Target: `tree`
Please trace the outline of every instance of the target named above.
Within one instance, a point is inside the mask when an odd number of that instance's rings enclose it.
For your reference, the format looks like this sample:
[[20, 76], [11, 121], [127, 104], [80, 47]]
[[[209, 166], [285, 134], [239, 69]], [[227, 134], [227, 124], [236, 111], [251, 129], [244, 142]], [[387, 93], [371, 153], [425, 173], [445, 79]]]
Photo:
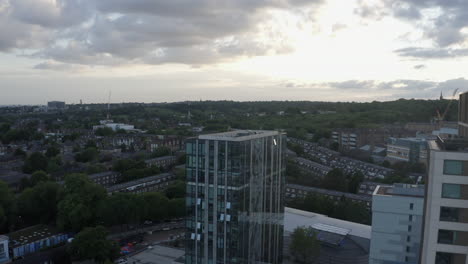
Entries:
[[18, 206], [18, 211], [23, 222], [29, 225], [40, 224], [38, 223], [49, 224], [55, 222], [57, 211], [57, 204], [61, 198], [62, 194], [62, 189], [60, 185], [54, 182], [41, 182], [32, 188], [28, 188], [22, 192], [18, 198], [17, 204]]
[[101, 226], [96, 227], [88, 227], [78, 233], [69, 246], [67, 250], [71, 256], [73, 260], [83, 261], [84, 260], [93, 260], [99, 263], [103, 263], [107, 261], [117, 259], [119, 251], [118, 245], [114, 242], [107, 240], [106, 238], [108, 234], [107, 230]]
[[108, 127], [102, 127], [104, 128], [99, 128], [95, 131], [95, 135], [100, 136], [110, 136], [114, 134], [114, 130], [113, 132], [112, 128]]
[[179, 217], [184, 217], [185, 215], [185, 199], [181, 198], [179, 198], [175, 199], [169, 200], [169, 216], [172, 217], [178, 218]]
[[17, 148], [14, 153], [14, 156], [21, 157], [24, 159], [25, 157], [26, 159], [27, 153], [25, 151], [20, 148]]
[[31, 155], [27, 157], [25, 163], [23, 167], [23, 171], [26, 173], [32, 173], [39, 170], [46, 171], [47, 171], [48, 161], [47, 157], [42, 154], [43, 153], [37, 152], [35, 152], [31, 154]]
[[14, 210], [14, 195], [12, 191], [11, 191], [6, 183], [2, 181], [0, 181], [0, 230], [5, 231], [7, 231], [8, 227], [12, 224], [13, 220]]
[[99, 154], [97, 149], [93, 147], [89, 147], [84, 150], [85, 151], [80, 152], [75, 155], [75, 160], [78, 162], [82, 162], [84, 163], [89, 162], [94, 160], [98, 157], [98, 153]]
[[323, 188], [333, 190], [345, 192], [347, 191], [347, 182], [346, 177], [341, 169], [337, 168], [333, 169], [329, 172], [327, 174], [324, 178], [322, 183], [323, 187]]
[[316, 237], [315, 231], [310, 227], [297, 227], [293, 232], [291, 236], [291, 240], [290, 249], [291, 255], [295, 257], [300, 263], [309, 264], [315, 263], [315, 262], [318, 257], [320, 253], [320, 244]]
[[161, 193], [157, 192], [151, 192], [147, 193], [140, 194], [144, 202], [143, 204], [144, 212], [144, 219], [153, 221], [166, 219], [169, 215], [168, 216], [169, 204], [169, 199]]
[[359, 190], [360, 185], [364, 179], [365, 178], [361, 171], [357, 171], [350, 175], [349, 174], [348, 185], [348, 192], [353, 193], [357, 193]]
[[97, 210], [98, 217], [107, 226], [127, 224], [136, 224], [141, 222], [143, 213], [143, 199], [136, 195], [128, 193], [117, 193], [103, 200]]
[[186, 186], [185, 182], [181, 181], [176, 181], [170, 185], [166, 190], [165, 192], [166, 196], [170, 199], [177, 198], [184, 198], [186, 193]]
[[30, 178], [29, 181], [30, 186], [32, 187], [36, 185], [40, 182], [46, 182], [51, 180], [50, 176], [44, 171], [35, 171]]
[[339, 143], [338, 142], [334, 142], [330, 145], [330, 149], [335, 150], [333, 151], [338, 151], [339, 149]]
[[298, 156], [302, 156], [304, 154], [304, 150], [302, 146], [298, 144], [294, 143], [292, 143], [288, 142], [288, 148], [297, 154]]
[[101, 201], [106, 198], [107, 194], [103, 187], [91, 182], [87, 176], [82, 174], [72, 174], [65, 177], [64, 191], [65, 195], [63, 199], [58, 204], [57, 224], [62, 229], [72, 231], [78, 231], [87, 226], [92, 226], [96, 224], [97, 216], [97, 208]]
[[49, 146], [46, 151], [45, 155], [50, 158], [57, 156], [59, 153], [60, 155], [60, 149], [55, 146]]

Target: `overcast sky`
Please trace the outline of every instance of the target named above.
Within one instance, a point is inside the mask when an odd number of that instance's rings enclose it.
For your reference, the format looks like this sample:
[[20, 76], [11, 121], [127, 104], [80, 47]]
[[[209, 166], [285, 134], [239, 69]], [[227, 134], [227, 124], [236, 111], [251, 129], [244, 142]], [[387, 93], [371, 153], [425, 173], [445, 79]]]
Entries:
[[69, 103], [77, 103], [82, 99], [84, 103], [106, 102], [110, 90], [113, 102], [154, 102], [196, 100], [278, 100], [357, 101], [388, 100], [403, 98], [437, 98], [441, 91], [449, 98], [455, 88], [468, 92], [468, 1], [464, 0], [24, 0], [0, 0], [0, 104], [44, 104], [50, 100], [63, 100]]

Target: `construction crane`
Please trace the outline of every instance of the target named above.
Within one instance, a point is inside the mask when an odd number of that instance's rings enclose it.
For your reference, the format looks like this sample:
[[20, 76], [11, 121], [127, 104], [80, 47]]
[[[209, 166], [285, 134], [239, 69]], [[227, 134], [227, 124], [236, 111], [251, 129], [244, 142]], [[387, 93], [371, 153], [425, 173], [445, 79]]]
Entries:
[[441, 116], [439, 109], [436, 110], [437, 114], [437, 115], [439, 126], [440, 129], [442, 127], [442, 123], [446, 116], [450, 108], [450, 107], [454, 100], [457, 94], [459, 89], [455, 89], [452, 95], [452, 98], [450, 99], [448, 104], [445, 110]]

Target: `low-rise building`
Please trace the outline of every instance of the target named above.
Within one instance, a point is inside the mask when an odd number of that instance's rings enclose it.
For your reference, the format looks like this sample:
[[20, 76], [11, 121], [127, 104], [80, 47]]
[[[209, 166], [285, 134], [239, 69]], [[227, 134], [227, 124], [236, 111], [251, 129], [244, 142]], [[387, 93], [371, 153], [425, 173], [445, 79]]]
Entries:
[[121, 175], [119, 172], [111, 171], [105, 171], [107, 172], [103, 172], [89, 175], [89, 179], [93, 181], [95, 183], [101, 185], [105, 187], [109, 186], [114, 185], [120, 181]]
[[426, 164], [427, 162], [427, 142], [425, 138], [389, 138], [387, 146], [387, 154], [386, 159], [391, 162], [398, 162], [400, 161], [412, 163], [416, 163], [420, 162]]
[[310, 194], [316, 194], [325, 196], [334, 200], [337, 202], [344, 197], [354, 202], [358, 202], [363, 204], [370, 208], [372, 200], [372, 198], [366, 195], [362, 195], [337, 191], [319, 188], [299, 185], [293, 184], [287, 184], [286, 189], [285, 196], [286, 200], [290, 200], [298, 198], [304, 198]]
[[123, 183], [111, 186], [107, 188], [107, 192], [111, 195], [111, 194], [120, 192], [135, 193], [140, 193], [157, 191], [161, 191], [167, 188], [175, 179], [175, 175], [168, 173], [165, 173], [157, 175], [143, 178], [133, 181]]
[[55, 227], [40, 225], [36, 225], [8, 234], [9, 240], [9, 249], [11, 253], [11, 258], [14, 259], [20, 258], [32, 253], [34, 253], [47, 248], [56, 246], [57, 245], [66, 242], [70, 236], [69, 234], [58, 231]]
[[375, 190], [373, 195], [372, 210], [372, 235], [370, 251], [370, 264], [403, 263], [418, 264], [420, 254], [423, 219], [424, 201], [424, 185], [395, 184], [392, 186], [378, 186]]
[[0, 235], [0, 264], [7, 263], [10, 261], [9, 250], [9, 239], [8, 237], [4, 235]]
[[329, 173], [332, 169], [333, 168], [318, 163], [304, 158], [298, 157], [295, 158], [291, 160], [296, 163], [303, 170], [313, 173], [313, 174], [318, 176], [323, 177]]
[[309, 227], [313, 228], [321, 245], [320, 254], [316, 263], [331, 264], [369, 264], [369, 250], [371, 234], [371, 228], [370, 226], [342, 220], [329, 217], [311, 212], [304, 211], [286, 207], [284, 219], [284, 243], [283, 248], [285, 259], [292, 259], [289, 247], [291, 240], [291, 235], [297, 227]]
[[401, 137], [414, 136], [414, 132], [412, 132], [400, 127], [385, 127], [381, 128], [343, 128], [332, 131], [332, 141], [338, 143], [341, 150], [347, 151], [359, 148], [365, 145], [370, 145], [372, 146], [385, 144], [386, 139], [389, 137]]
[[164, 157], [159, 157], [151, 159], [145, 160], [146, 165], [149, 167], [153, 167], [153, 166], [165, 168], [166, 169], [170, 167], [175, 164], [177, 160], [176, 156], [162, 156]]
[[381, 183], [368, 181], [364, 181], [366, 182], [362, 182], [359, 187], [358, 194], [372, 196], [377, 186], [391, 186], [389, 185], [385, 185]]

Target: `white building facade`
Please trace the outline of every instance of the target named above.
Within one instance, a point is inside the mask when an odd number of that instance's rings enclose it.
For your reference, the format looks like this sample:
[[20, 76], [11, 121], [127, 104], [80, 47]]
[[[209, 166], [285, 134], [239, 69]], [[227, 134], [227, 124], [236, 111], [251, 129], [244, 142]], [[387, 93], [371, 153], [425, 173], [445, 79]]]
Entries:
[[420, 185], [398, 184], [391, 186], [378, 186], [374, 192], [372, 202], [372, 233], [369, 260], [369, 264], [401, 264], [405, 263], [418, 264], [421, 245], [421, 238], [423, 217], [424, 199], [424, 186]]
[[468, 264], [468, 152], [468, 145], [466, 141], [448, 141], [444, 142], [440, 139], [436, 141], [429, 141], [429, 165], [428, 176], [426, 186], [426, 198], [423, 241], [422, 255], [420, 263], [429, 264]]

